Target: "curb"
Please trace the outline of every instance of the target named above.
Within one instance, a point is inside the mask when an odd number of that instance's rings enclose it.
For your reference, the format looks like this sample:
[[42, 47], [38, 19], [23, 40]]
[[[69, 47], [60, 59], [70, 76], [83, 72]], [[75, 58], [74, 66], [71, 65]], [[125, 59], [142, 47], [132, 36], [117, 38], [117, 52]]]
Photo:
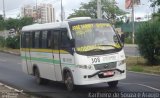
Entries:
[[[1, 90], [0, 94], [0, 98], [20, 98], [25, 97], [23, 98], [28, 98], [31, 96], [23, 92], [23, 90], [19, 90], [7, 85], [2, 83], [1, 81], [0, 83], [0, 92]], [[36, 97], [35, 96], [35, 98], [36, 98]]]
[[[14, 91], [10, 92], [5, 92], [6, 95], [11, 93], [15, 94], [14, 93], [19, 95], [23, 97], [15, 97], [17, 96], [13, 97], [4, 97], [6, 96], [2, 97], [2, 98], [47, 98], [39, 95], [37, 95], [33, 93], [28, 92], [18, 87], [17, 87], [14, 85], [8, 83], [0, 80], [0, 87], [1, 85], [5, 87], [7, 88], [5, 89], [12, 90]], [[1, 95], [1, 93], [0, 91], [0, 98], [1, 98], [1, 97], [1, 96], [3, 93], [2, 91], [2, 94]]]
[[11, 51], [0, 50], [0, 52], [2, 52], [15, 55], [18, 56], [20, 56], [20, 53], [16, 53]]
[[23, 90], [19, 90], [7, 85], [0, 82], [0, 86], [3, 86], [10, 90], [12, 90], [19, 93], [23, 93]]

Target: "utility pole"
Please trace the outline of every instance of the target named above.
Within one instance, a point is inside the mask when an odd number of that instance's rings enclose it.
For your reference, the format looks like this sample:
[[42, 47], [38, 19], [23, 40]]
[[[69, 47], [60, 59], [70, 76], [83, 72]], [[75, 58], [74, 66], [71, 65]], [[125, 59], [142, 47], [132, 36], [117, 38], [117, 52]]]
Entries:
[[61, 1], [61, 21], [63, 21], [63, 7], [62, 0]]
[[5, 11], [5, 4], [4, 0], [3, 1], [3, 17], [5, 21], [6, 16]]
[[136, 43], [135, 42], [134, 37], [135, 39], [135, 29], [134, 16], [134, 0], [132, 0], [132, 44]]
[[38, 24], [38, 11], [37, 0], [36, 1], [36, 21]]
[[97, 18], [100, 19], [102, 18], [101, 5], [101, 0], [97, 0]]
[[116, 1], [114, 0], [112, 1], [113, 7], [114, 9], [112, 15], [113, 13], [113, 20], [112, 21], [113, 25], [115, 25], [116, 19]]

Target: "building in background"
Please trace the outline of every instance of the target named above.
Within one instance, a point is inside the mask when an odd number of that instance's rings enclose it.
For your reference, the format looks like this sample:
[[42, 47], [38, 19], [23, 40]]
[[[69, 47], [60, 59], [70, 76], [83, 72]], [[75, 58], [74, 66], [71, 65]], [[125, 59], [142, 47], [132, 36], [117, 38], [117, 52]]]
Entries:
[[24, 17], [24, 16], [29, 17], [33, 17], [33, 7], [29, 5], [25, 5], [21, 10], [21, 16]]
[[26, 6], [22, 7], [21, 12], [21, 17], [25, 17], [24, 16], [28, 17], [32, 17], [35, 22], [42, 23], [46, 23], [55, 22], [55, 11], [52, 5], [53, 4], [39, 4], [41, 5], [34, 6], [28, 5], [24, 5]]

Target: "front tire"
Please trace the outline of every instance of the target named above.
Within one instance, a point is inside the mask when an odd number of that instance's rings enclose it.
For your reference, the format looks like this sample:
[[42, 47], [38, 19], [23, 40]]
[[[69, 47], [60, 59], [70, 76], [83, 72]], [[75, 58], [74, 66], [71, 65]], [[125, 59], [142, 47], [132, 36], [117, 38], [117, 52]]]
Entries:
[[108, 82], [109, 87], [115, 88], [116, 86], [117, 88], [118, 82], [119, 81], [110, 81], [112, 82]]
[[68, 71], [67, 71], [64, 76], [64, 82], [68, 91], [73, 91], [75, 87], [73, 80], [72, 74]]
[[45, 79], [44, 79], [40, 77], [40, 73], [37, 67], [34, 72], [35, 74], [34, 73], [37, 84], [39, 84], [40, 85], [45, 83]]

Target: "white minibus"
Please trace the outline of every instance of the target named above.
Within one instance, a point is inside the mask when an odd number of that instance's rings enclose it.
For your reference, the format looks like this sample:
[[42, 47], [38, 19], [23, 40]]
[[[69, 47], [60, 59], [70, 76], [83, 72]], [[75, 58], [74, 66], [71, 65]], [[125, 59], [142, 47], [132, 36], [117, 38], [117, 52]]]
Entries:
[[57, 81], [65, 83], [66, 86], [69, 91], [73, 90], [75, 87], [75, 85], [85, 85], [101, 83], [107, 82], [109, 86], [113, 87], [117, 86], [119, 80], [126, 78], [126, 69], [125, 56], [123, 48], [123, 44], [121, 42], [120, 38], [110, 23], [105, 20], [99, 19], [88, 19], [72, 20], [73, 19], [61, 22], [39, 24], [35, 24], [23, 27], [21, 35], [21, 49], [22, 67], [24, 72], [30, 75], [34, 75], [38, 84], [42, 84], [47, 82], [47, 80]]

